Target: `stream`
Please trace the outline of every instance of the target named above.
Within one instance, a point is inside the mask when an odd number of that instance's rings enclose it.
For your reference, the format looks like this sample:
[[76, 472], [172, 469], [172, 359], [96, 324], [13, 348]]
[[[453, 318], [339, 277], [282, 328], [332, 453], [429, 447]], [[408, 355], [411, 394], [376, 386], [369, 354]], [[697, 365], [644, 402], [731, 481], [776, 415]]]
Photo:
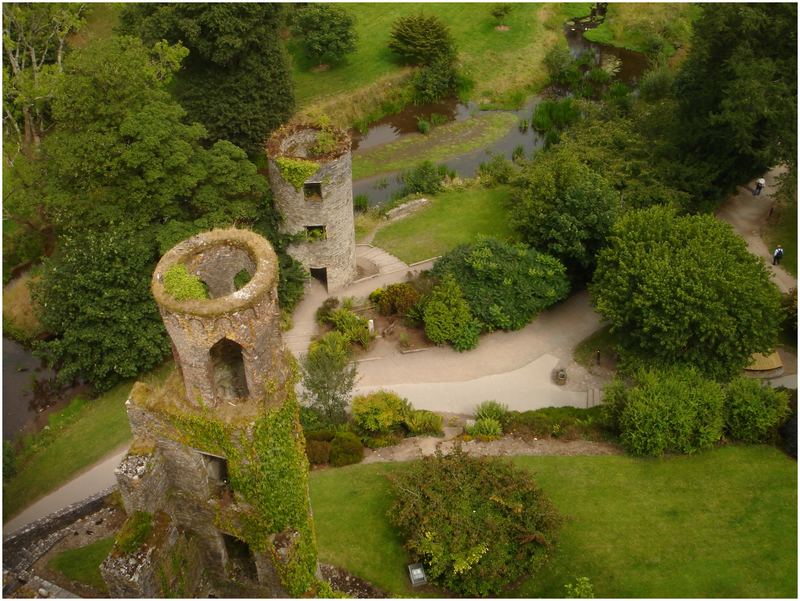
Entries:
[[[456, 98], [434, 104], [408, 107], [400, 113], [383, 118], [372, 125], [365, 133], [351, 132], [353, 143], [352, 149], [355, 156], [361, 151], [398, 140], [409, 135], [418, 134], [417, 121], [421, 118], [429, 121], [432, 114], [445, 115], [448, 123], [466, 120], [482, 113], [474, 104], [462, 104]], [[594, 54], [594, 63], [599, 66], [611, 60], [618, 61], [619, 68], [614, 79], [633, 87], [649, 64], [645, 55], [625, 49], [590, 42], [583, 37], [584, 31], [596, 27], [602, 20], [582, 19], [565, 23], [564, 32], [571, 54], [575, 57], [588, 53]], [[523, 133], [515, 125], [505, 136], [486, 148], [475, 150], [440, 162], [464, 178], [474, 177], [480, 164], [487, 161], [492, 154], [500, 154], [510, 159], [515, 147], [522, 146], [528, 158], [543, 147], [544, 137], [531, 128]], [[398, 172], [389, 172], [353, 181], [353, 196], [366, 195], [371, 206], [380, 205], [390, 200], [393, 194], [402, 187]], [[538, 95], [533, 97], [519, 110], [509, 111], [520, 119], [531, 121], [533, 110], [543, 98]], [[603, 9], [600, 14], [601, 19], [605, 13]]]

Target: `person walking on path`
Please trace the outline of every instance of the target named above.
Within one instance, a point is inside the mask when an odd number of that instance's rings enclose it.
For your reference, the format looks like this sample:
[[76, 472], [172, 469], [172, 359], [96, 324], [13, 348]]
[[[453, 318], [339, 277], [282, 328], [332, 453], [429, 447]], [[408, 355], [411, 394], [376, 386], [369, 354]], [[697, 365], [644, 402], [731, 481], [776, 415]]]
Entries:
[[778, 244], [773, 254], [773, 265], [779, 265], [781, 259], [783, 255], [783, 250], [780, 244]]
[[755, 191], [754, 189], [753, 195], [760, 195], [761, 192], [765, 186], [766, 182], [764, 178], [762, 177], [756, 181]]

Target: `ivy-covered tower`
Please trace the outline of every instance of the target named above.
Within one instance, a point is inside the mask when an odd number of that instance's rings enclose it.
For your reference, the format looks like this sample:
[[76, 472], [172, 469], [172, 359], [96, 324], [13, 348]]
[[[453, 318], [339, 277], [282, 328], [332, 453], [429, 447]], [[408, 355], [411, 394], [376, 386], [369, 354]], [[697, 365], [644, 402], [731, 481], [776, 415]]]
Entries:
[[[278, 275], [277, 257], [267, 241], [250, 231], [232, 229], [207, 232], [183, 241], [163, 256], [153, 275], [152, 290], [172, 343], [176, 371], [159, 387], [136, 383], [126, 404], [134, 441], [116, 474], [129, 522], [121, 531], [116, 546], [101, 568], [111, 595], [124, 597], [195, 596], [296, 596], [316, 593], [317, 577], [316, 545], [308, 493], [308, 472], [291, 362], [282, 345], [276, 287]], [[148, 531], [136, 541], [135, 532]], [[149, 529], [136, 524], [149, 522]]]
[[286, 250], [332, 291], [347, 285], [355, 279], [357, 271], [356, 265], [350, 139], [346, 132], [329, 126], [306, 124], [290, 124], [274, 132], [267, 143], [268, 169], [274, 201], [282, 216], [281, 231], [295, 238]]

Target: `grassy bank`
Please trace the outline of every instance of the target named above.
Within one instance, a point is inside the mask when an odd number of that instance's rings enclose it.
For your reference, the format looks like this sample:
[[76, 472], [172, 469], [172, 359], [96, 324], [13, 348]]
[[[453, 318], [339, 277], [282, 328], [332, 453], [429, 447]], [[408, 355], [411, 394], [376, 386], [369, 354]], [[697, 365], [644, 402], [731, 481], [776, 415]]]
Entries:
[[409, 134], [394, 142], [377, 146], [354, 154], [352, 165], [354, 180], [394, 171], [409, 169], [425, 159], [438, 162], [487, 147], [503, 137], [517, 124], [518, 118], [512, 113], [491, 113], [478, 117], [434, 127], [429, 134]]
[[440, 255], [458, 245], [473, 241], [480, 234], [506, 240], [515, 238], [510, 222], [506, 205], [510, 190], [507, 186], [500, 186], [492, 189], [476, 188], [449, 191], [430, 198], [431, 204], [422, 210], [384, 226], [376, 234], [372, 244], [388, 251], [407, 263], [411, 263]]
[[[130, 431], [124, 404], [133, 384], [132, 380], [121, 384], [95, 399], [86, 402], [70, 420], [68, 424], [56, 433], [47, 432], [36, 435], [30, 446], [33, 450], [29, 452], [23, 451], [19, 457], [18, 474], [9, 481], [5, 481], [3, 488], [3, 520], [5, 521], [41, 497], [51, 492], [74, 477], [80, 472], [130, 440]], [[155, 383], [163, 381], [172, 369], [172, 361], [138, 379], [147, 382]], [[58, 415], [50, 417], [55, 426], [58, 422]]]
[[106, 586], [99, 569], [100, 565], [110, 552], [114, 544], [114, 537], [109, 537], [80, 548], [67, 550], [57, 554], [48, 564], [48, 568], [61, 573], [70, 580], [82, 583], [93, 587], [100, 591], [106, 591]]
[[[797, 597], [797, 478], [796, 463], [776, 449], [764, 446], [722, 448], [698, 455], [648, 461], [626, 457], [516, 457], [514, 463], [531, 471], [566, 519], [550, 562], [531, 580], [509, 593], [521, 597], [563, 597], [563, 585], [579, 576], [590, 577], [597, 597]], [[396, 596], [429, 595], [429, 591], [411, 591], [405, 569], [408, 559], [386, 516], [390, 504], [389, 487], [385, 475], [403, 464], [374, 464], [312, 473], [310, 486], [321, 561], [340, 565]]]
[[798, 249], [797, 240], [798, 236], [797, 229], [797, 202], [796, 193], [791, 196], [780, 190], [775, 193], [775, 207], [772, 215], [768, 221], [764, 236], [770, 252], [774, 250], [777, 244], [781, 244], [784, 250], [784, 255], [781, 261], [781, 266], [792, 275], [797, 276], [797, 255]]
[[584, 37], [590, 41], [646, 53], [662, 48], [667, 55], [672, 55], [678, 48], [687, 45], [691, 38], [693, 20], [698, 16], [701, 9], [695, 4], [669, 3], [609, 3], [605, 20], [596, 28], [585, 32]]
[[542, 60], [548, 49], [563, 42], [562, 23], [572, 17], [588, 14], [590, 3], [515, 4], [505, 22], [508, 30], [498, 30], [496, 20], [490, 15], [492, 4], [418, 3], [354, 3], [343, 5], [355, 18], [355, 28], [358, 36], [357, 49], [342, 62], [322, 71], [313, 70], [315, 66], [304, 55], [298, 40], [290, 38], [288, 45], [292, 59], [296, 98], [301, 113], [327, 113], [336, 124], [349, 125], [396, 112], [402, 107], [403, 94], [398, 92], [409, 73], [387, 47], [392, 23], [400, 17], [420, 13], [437, 15], [447, 23], [458, 49], [460, 69], [475, 84], [468, 96], [486, 108], [518, 108], [529, 94], [539, 90], [546, 83], [547, 75]]

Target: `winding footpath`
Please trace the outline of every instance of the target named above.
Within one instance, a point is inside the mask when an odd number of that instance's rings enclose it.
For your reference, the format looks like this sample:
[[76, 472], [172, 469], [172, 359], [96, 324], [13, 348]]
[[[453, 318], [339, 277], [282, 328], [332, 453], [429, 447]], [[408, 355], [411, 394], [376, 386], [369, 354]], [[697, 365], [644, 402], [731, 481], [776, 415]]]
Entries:
[[[602, 320], [590, 305], [588, 294], [582, 291], [543, 313], [532, 323], [517, 332], [497, 332], [482, 336], [478, 348], [464, 353], [457, 353], [449, 348], [437, 347], [414, 353], [401, 353], [392, 342], [378, 338], [369, 353], [360, 358], [358, 364], [359, 381], [355, 393], [367, 392], [380, 388], [393, 390], [405, 397], [416, 407], [457, 414], [471, 414], [476, 404], [492, 398], [518, 411], [553, 406], [589, 407], [600, 400], [599, 389], [606, 380], [589, 372], [571, 359], [574, 346], [599, 328]], [[768, 188], [759, 196], [752, 196], [753, 183], [741, 187], [719, 207], [716, 217], [729, 223], [746, 241], [751, 252], [764, 260], [776, 284], [784, 292], [797, 286], [797, 280], [783, 269], [771, 265], [771, 252], [760, 237], [773, 199], [768, 191], [775, 189], [775, 178], [783, 171], [775, 169], [765, 175]], [[118, 449], [62, 487], [38, 501], [4, 525], [4, 535], [59, 508], [87, 497], [114, 484], [113, 471], [124, 453]], [[408, 274], [430, 268], [433, 260], [410, 266], [370, 245], [359, 245], [358, 254], [362, 267], [371, 263], [374, 275], [358, 281], [336, 294], [341, 297], [351, 296], [364, 297], [377, 287], [407, 280]], [[283, 336], [287, 347], [297, 356], [304, 352], [316, 330], [314, 312], [328, 295], [321, 285], [312, 280], [306, 286], [306, 294], [294, 313], [294, 327]], [[561, 387], [552, 382], [552, 371], [557, 367], [566, 368], [568, 383]], [[770, 382], [797, 388], [796, 374]], [[369, 461], [387, 460], [377, 453]], [[414, 447], [413, 455], [421, 450]]]

